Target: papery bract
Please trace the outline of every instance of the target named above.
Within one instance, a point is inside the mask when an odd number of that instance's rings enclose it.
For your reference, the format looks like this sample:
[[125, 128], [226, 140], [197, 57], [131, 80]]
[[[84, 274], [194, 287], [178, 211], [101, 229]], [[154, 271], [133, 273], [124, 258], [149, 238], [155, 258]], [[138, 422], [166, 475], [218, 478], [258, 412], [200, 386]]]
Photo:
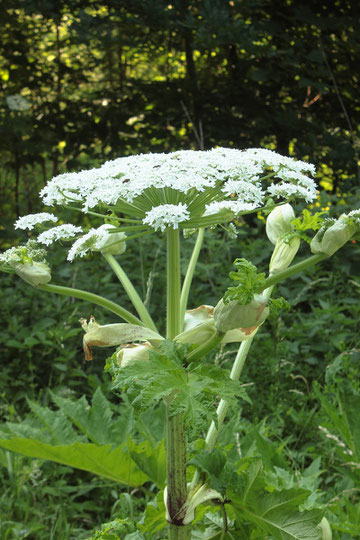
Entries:
[[51, 274], [50, 267], [46, 263], [36, 262], [30, 261], [32, 262], [16, 263], [10, 263], [16, 273], [20, 277], [25, 281], [33, 286], [37, 287], [45, 284], [51, 282]]
[[133, 343], [122, 346], [116, 354], [116, 361], [119, 367], [125, 367], [130, 364], [140, 361], [148, 360], [149, 356], [149, 352], [152, 348], [151, 343], [146, 342], [142, 344], [137, 344]]
[[132, 343], [138, 341], [151, 341], [154, 343], [159, 343], [163, 340], [162, 336], [146, 327], [127, 323], [118, 323], [106, 325], [102, 325], [98, 324], [92, 315], [88, 324], [85, 318], [80, 318], [80, 323], [85, 332], [83, 339], [83, 346], [86, 360], [90, 361], [93, 357], [91, 347], [96, 346], [102, 347], [117, 346], [126, 343]]
[[[202, 305], [197, 308], [187, 311], [185, 315], [184, 330], [183, 332], [175, 337], [175, 340], [180, 343], [189, 344], [203, 345], [213, 337], [217, 331], [214, 320], [214, 306]], [[221, 342], [222, 344], [246, 341], [252, 337], [256, 333], [258, 326], [256, 325], [251, 327], [234, 328], [226, 332]]]
[[276, 243], [269, 265], [269, 273], [274, 274], [281, 271], [285, 269], [290, 265], [297, 253], [300, 246], [300, 237], [294, 237], [287, 242], [283, 239], [279, 239]]
[[269, 314], [268, 300], [264, 297], [258, 294], [255, 294], [253, 300], [248, 304], [242, 305], [235, 301], [225, 304], [222, 298], [214, 308], [214, 319], [215, 327], [218, 331], [225, 332], [236, 329], [243, 328], [250, 328], [262, 324]]

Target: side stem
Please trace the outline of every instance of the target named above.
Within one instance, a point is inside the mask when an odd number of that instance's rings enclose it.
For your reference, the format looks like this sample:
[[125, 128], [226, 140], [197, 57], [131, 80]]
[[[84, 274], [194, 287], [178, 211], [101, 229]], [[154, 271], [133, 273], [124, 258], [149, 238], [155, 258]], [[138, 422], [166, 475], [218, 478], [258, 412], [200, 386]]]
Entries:
[[180, 303], [180, 317], [181, 325], [183, 328], [183, 324], [190, 290], [190, 289], [195, 269], [198, 259], [203, 241], [205, 230], [205, 228], [200, 228], [198, 234], [194, 247], [193, 251], [187, 270], [183, 284], [181, 292]]
[[100, 306], [116, 314], [123, 319], [132, 324], [144, 326], [144, 323], [130, 312], [113, 302], [98, 295], [82, 290], [50, 284], [47, 284], [36, 287], [41, 290], [54, 293], [78, 298]]
[[265, 279], [264, 286], [264, 290], [269, 288], [295, 274], [303, 271], [309, 267], [319, 263], [323, 260], [329, 256], [325, 254], [316, 254], [304, 260], [281, 271], [275, 274], [271, 274], [268, 278]]
[[141, 320], [145, 326], [157, 332], [157, 329], [149, 313], [143, 303], [141, 299], [127, 275], [120, 265], [116, 260], [113, 255], [103, 254], [103, 256], [108, 263], [111, 267], [114, 272], [123, 286], [130, 299], [139, 315]]

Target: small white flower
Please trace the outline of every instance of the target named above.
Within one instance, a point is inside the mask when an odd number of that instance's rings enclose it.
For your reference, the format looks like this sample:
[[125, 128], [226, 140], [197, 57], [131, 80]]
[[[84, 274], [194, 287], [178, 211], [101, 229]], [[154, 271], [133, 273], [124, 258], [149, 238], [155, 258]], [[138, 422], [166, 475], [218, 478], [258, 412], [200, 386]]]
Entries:
[[305, 199], [305, 201], [309, 203], [316, 199], [316, 191], [302, 186], [289, 183], [282, 183], [278, 184], [273, 184], [268, 188], [268, 192], [271, 196], [279, 198], [283, 198], [287, 199], [293, 196]]
[[146, 212], [146, 216], [143, 220], [143, 224], [148, 224], [156, 230], [164, 231], [168, 226], [174, 229], [178, 229], [179, 224], [189, 219], [190, 215], [186, 204], [180, 203], [178, 205], [170, 204], [165, 204], [153, 207], [150, 211]]
[[206, 206], [206, 210], [204, 216], [216, 214], [224, 210], [229, 210], [234, 213], [234, 217], [242, 213], [254, 210], [258, 206], [254, 203], [245, 203], [241, 201], [233, 200], [225, 200], [221, 201], [215, 201], [207, 205]]
[[15, 229], [23, 229], [23, 230], [27, 229], [32, 230], [37, 224], [49, 221], [57, 222], [58, 218], [54, 214], [50, 213], [42, 212], [44, 213], [38, 213], [26, 215], [21, 217], [16, 221], [14, 225]]
[[7, 271], [11, 270], [16, 272], [24, 281], [36, 287], [48, 283], [51, 279], [51, 272], [46, 260], [46, 253], [44, 249], [38, 247], [37, 242], [33, 240], [29, 240], [26, 245], [11, 248], [0, 255], [0, 269]]
[[349, 212], [346, 216], [348, 217], [346, 218], [351, 218], [356, 224], [360, 225], [360, 211], [359, 209]]
[[262, 204], [265, 193], [261, 188], [261, 186], [259, 183], [253, 184], [247, 181], [241, 180], [228, 180], [222, 190], [225, 194], [229, 196], [235, 194], [242, 202], [247, 203], [251, 203]]
[[75, 226], [71, 224], [64, 224], [55, 227], [43, 232], [37, 237], [37, 241], [42, 244], [49, 246], [54, 242], [58, 240], [65, 240], [73, 237], [77, 234], [82, 232], [82, 228], [78, 226]]
[[13, 247], [8, 249], [0, 254], [0, 265], [5, 265], [9, 264], [12, 260], [17, 259], [18, 259], [19, 255], [19, 248], [17, 247]]

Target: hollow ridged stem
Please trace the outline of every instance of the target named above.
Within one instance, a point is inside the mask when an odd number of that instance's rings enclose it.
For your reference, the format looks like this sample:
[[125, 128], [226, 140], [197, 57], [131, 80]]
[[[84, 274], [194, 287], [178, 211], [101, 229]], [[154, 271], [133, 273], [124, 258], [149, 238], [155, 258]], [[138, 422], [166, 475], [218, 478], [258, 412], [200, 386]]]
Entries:
[[36, 287], [41, 290], [54, 293], [81, 299], [100, 306], [116, 314], [123, 319], [132, 324], [144, 326], [144, 323], [130, 312], [113, 302], [98, 295], [82, 290], [50, 284], [47, 284]]
[[153, 330], [157, 333], [157, 329], [150, 315], [133, 285], [129, 279], [127, 275], [120, 265], [116, 260], [113, 255], [103, 254], [103, 256], [108, 263], [111, 267], [116, 275], [123, 286], [144, 325]]
[[183, 328], [183, 323], [189, 295], [191, 285], [195, 269], [198, 259], [203, 241], [205, 230], [204, 228], [199, 229], [199, 230], [192, 254], [187, 270], [183, 284], [181, 292], [180, 303], [180, 311], [181, 331]]
[[[183, 414], [170, 415], [171, 397], [166, 401], [166, 412], [167, 470], [167, 499], [166, 504], [170, 521], [168, 527], [168, 534], [169, 540], [190, 540], [191, 534], [191, 527], [182, 525], [183, 515], [183, 510], [187, 497], [186, 466], [186, 432], [184, 423]], [[168, 229], [167, 235], [167, 338], [172, 339], [180, 333], [182, 322], [180, 318], [180, 239], [178, 230]]]
[[191, 530], [192, 526], [191, 525], [187, 526], [178, 526], [171, 524], [169, 524], [169, 540], [190, 540], [191, 536]]

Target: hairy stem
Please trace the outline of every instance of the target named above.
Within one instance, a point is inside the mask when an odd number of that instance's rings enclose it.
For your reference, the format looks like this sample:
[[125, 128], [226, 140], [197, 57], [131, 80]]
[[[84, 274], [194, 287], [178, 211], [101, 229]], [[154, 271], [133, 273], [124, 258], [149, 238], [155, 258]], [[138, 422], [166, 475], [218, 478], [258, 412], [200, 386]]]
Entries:
[[183, 323], [189, 295], [191, 285], [195, 269], [198, 259], [203, 241], [205, 229], [200, 227], [198, 234], [197, 239], [195, 243], [192, 255], [189, 263], [181, 291], [180, 306], [180, 321], [182, 326], [181, 331], [183, 328]]
[[123, 319], [132, 324], [144, 326], [144, 323], [130, 312], [113, 302], [98, 295], [82, 290], [50, 284], [47, 284], [36, 287], [41, 290], [58, 294], [64, 295], [81, 299], [100, 306], [116, 314]]
[[141, 320], [145, 326], [157, 332], [157, 329], [150, 315], [127, 275], [120, 265], [116, 260], [113, 255], [103, 254], [103, 256], [109, 264], [120, 281], [134, 306], [139, 315]]

